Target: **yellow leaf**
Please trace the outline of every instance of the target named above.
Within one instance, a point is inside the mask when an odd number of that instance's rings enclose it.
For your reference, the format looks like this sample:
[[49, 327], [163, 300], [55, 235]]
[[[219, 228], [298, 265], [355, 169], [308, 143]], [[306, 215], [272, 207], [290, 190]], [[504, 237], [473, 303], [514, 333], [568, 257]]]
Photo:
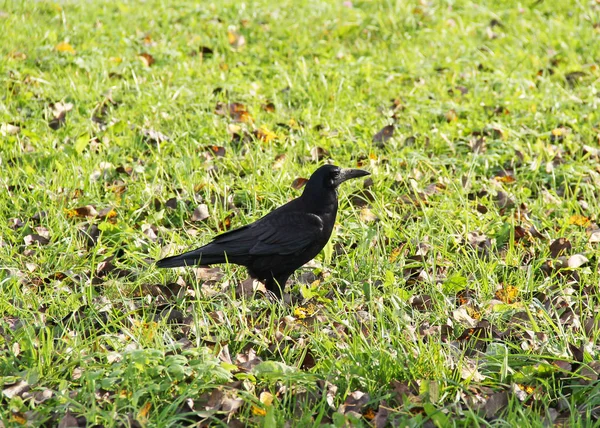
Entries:
[[276, 139], [277, 135], [273, 132], [271, 131], [267, 128], [263, 126], [263, 127], [259, 128], [257, 132], [257, 137], [261, 140], [266, 143], [268, 143]]
[[24, 425], [27, 423], [27, 419], [20, 413], [13, 413], [11, 420], [13, 422], [15, 422], [19, 424], [20, 425]]
[[259, 398], [261, 402], [262, 403], [266, 406], [271, 406], [274, 398], [272, 394], [270, 392], [264, 391], [263, 393], [262, 391]]
[[401, 253], [401, 248], [394, 248], [390, 254], [389, 259], [390, 263], [394, 263], [397, 260]]
[[72, 46], [67, 42], [62, 42], [58, 44], [57, 44], [55, 48], [57, 52], [66, 52], [71, 54], [75, 54], [76, 52]]
[[252, 413], [257, 416], [265, 416], [267, 412], [263, 409], [256, 406], [252, 406]]
[[151, 408], [151, 402], [146, 402], [144, 406], [139, 410], [137, 417], [138, 420], [141, 421], [147, 420], [149, 412]]
[[572, 225], [583, 226], [588, 226], [590, 223], [590, 219], [584, 216], [576, 214], [570, 217], [568, 223]]
[[518, 290], [516, 287], [509, 285], [504, 285], [502, 288], [496, 291], [495, 296], [497, 299], [505, 303], [510, 304], [514, 303], [516, 301], [518, 294]]
[[505, 175], [501, 176], [497, 176], [496, 175], [495, 180], [499, 182], [506, 183], [511, 184], [509, 183], [513, 183], [517, 180], [512, 176], [510, 175]]

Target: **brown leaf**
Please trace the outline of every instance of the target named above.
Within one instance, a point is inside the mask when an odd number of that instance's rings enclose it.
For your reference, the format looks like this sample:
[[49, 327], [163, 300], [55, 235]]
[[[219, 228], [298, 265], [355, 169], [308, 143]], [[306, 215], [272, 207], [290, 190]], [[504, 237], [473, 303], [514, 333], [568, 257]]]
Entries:
[[176, 209], [178, 204], [177, 198], [175, 197], [171, 197], [173, 198], [169, 198], [165, 203], [165, 206], [168, 208], [172, 209]]
[[193, 269], [195, 276], [198, 281], [215, 283], [221, 280], [224, 276], [223, 270], [219, 267], [211, 267], [213, 268], [205, 267], [199, 267]]
[[15, 124], [11, 123], [4, 123], [0, 125], [0, 133], [3, 135], [15, 135], [19, 133], [21, 131], [21, 127]]
[[86, 244], [88, 248], [90, 248], [96, 245], [99, 237], [100, 233], [99, 227], [95, 224], [89, 225], [85, 224], [84, 226], [79, 229], [80, 234], [83, 239], [85, 239]]
[[490, 395], [485, 402], [483, 409], [484, 410], [486, 419], [498, 417], [498, 413], [508, 405], [509, 396], [507, 391], [500, 391], [502, 392], [497, 392]]
[[25, 224], [21, 219], [17, 218], [10, 218], [8, 222], [10, 228], [15, 230], [20, 228], [24, 226]]
[[224, 157], [226, 152], [226, 150], [224, 147], [213, 145], [209, 146], [206, 146], [205, 149], [214, 156], [217, 157]]
[[75, 208], [67, 211], [66, 213], [68, 217], [77, 217], [81, 218], [86, 217], [95, 217], [99, 214], [98, 213], [95, 208], [91, 205], [86, 205], [86, 206]]
[[111, 207], [107, 207], [98, 212], [98, 218], [103, 219], [111, 219], [117, 217], [117, 212]]
[[387, 426], [390, 412], [390, 410], [387, 406], [387, 402], [383, 399], [380, 403], [378, 410], [374, 417], [372, 421], [374, 428], [384, 428]]
[[458, 121], [458, 116], [457, 112], [453, 109], [451, 109], [446, 113], [445, 117], [447, 122], [449, 123]]
[[381, 130], [374, 135], [372, 141], [375, 143], [381, 143], [377, 146], [383, 146], [383, 143], [387, 142], [393, 135], [394, 133], [395, 127], [392, 123], [391, 125], [384, 126]]
[[261, 107], [263, 111], [268, 112], [270, 113], [275, 112], [275, 107], [274, 103], [270, 102], [264, 103]]
[[155, 60], [153, 56], [145, 52], [141, 52], [143, 53], [138, 54], [138, 57], [146, 67], [148, 67], [152, 66], [155, 62]]
[[221, 102], [217, 102], [215, 109], [215, 114], [223, 116], [229, 115], [235, 122], [250, 123], [254, 120], [247, 110], [244, 104], [236, 102], [227, 104]]
[[569, 240], [565, 238], [557, 238], [549, 247], [552, 258], [556, 258], [561, 255], [567, 253], [571, 250], [572, 246]]
[[38, 234], [30, 234], [24, 237], [24, 239], [25, 245], [28, 246], [37, 243], [40, 245], [46, 245], [50, 243], [49, 239], [42, 236]]
[[85, 421], [81, 426], [79, 422], [79, 418], [77, 418], [69, 411], [67, 411], [67, 412], [61, 419], [58, 425], [58, 428], [75, 428], [84, 427], [86, 426]]
[[196, 222], [206, 220], [210, 216], [208, 208], [209, 207], [205, 204], [199, 204], [194, 211], [190, 220]]
[[294, 179], [291, 185], [292, 188], [298, 190], [302, 188], [308, 181], [308, 179], [300, 177], [295, 179]]
[[286, 157], [286, 154], [284, 153], [276, 156], [273, 165], [273, 169], [277, 169], [275, 170], [281, 169], [283, 168]]
[[363, 409], [370, 400], [370, 394], [357, 390], [350, 393], [347, 397], [344, 403], [339, 407], [338, 412], [344, 414], [346, 414], [350, 412], [354, 412], [362, 416]]
[[58, 116], [56, 116], [48, 122], [48, 126], [53, 130], [57, 130], [64, 125], [66, 116], [66, 112], [63, 111], [58, 114]]
[[315, 162], [321, 161], [330, 156], [329, 152], [325, 149], [321, 147], [313, 147], [310, 152], [312, 161]]
[[214, 52], [215, 51], [211, 48], [206, 46], [201, 46], [196, 50], [192, 51], [190, 54], [191, 56], [195, 56], [199, 54], [201, 58], [209, 58], [213, 56]]

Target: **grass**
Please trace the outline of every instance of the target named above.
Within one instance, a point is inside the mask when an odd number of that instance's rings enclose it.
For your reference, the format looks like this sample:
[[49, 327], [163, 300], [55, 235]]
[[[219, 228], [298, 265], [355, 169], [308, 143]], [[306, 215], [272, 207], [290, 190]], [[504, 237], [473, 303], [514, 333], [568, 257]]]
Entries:
[[[173, 426], [200, 423], [218, 425], [295, 425], [504, 426], [591, 426], [600, 416], [598, 287], [597, 190], [600, 184], [599, 51], [600, 4], [596, 2], [342, 1], [218, 2], [13, 1], [0, 2], [1, 136], [0, 173], [0, 420], [5, 425]], [[156, 270], [151, 261], [204, 243], [221, 230], [253, 221], [302, 192], [290, 185], [326, 161], [372, 171], [371, 187], [353, 181], [341, 188], [338, 226], [326, 250], [290, 284], [294, 303], [272, 304], [259, 293], [240, 293], [245, 270], [228, 265], [214, 271]], [[393, 137], [377, 143], [372, 136], [393, 123]], [[209, 218], [192, 222], [193, 211], [205, 203]]]

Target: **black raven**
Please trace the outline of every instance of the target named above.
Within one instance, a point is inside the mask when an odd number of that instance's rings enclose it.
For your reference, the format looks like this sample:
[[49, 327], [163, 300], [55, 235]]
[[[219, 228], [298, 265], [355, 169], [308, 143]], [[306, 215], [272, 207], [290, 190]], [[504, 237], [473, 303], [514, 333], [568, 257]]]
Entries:
[[297, 269], [315, 257], [323, 248], [330, 238], [335, 222], [338, 208], [337, 189], [340, 184], [347, 180], [371, 174], [360, 169], [342, 169], [333, 165], [324, 165], [317, 169], [309, 179], [301, 196], [276, 209], [253, 223], [216, 236], [213, 241], [204, 246], [192, 251], [159, 260], [155, 265], [160, 268], [167, 268], [200, 264], [209, 265], [227, 262], [244, 266], [248, 269], [250, 276], [263, 282], [268, 290], [279, 298], [290, 275]]

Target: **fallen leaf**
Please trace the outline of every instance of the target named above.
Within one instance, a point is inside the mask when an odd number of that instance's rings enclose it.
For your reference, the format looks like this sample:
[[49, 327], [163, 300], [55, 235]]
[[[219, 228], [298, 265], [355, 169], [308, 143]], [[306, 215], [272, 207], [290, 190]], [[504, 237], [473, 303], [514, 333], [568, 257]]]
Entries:
[[145, 52], [141, 52], [143, 53], [138, 54], [138, 57], [146, 67], [148, 67], [152, 66], [155, 62], [155, 60], [153, 56]]
[[71, 54], [76, 54], [76, 52], [72, 46], [67, 42], [60, 42], [55, 46], [55, 50], [59, 52], [63, 52]]
[[206, 220], [210, 216], [208, 208], [209, 207], [205, 204], [199, 204], [194, 211], [190, 220], [196, 222]]
[[148, 416], [152, 405], [153, 404], [149, 401], [144, 404], [144, 405], [139, 411], [136, 419], [142, 423], [148, 419]]
[[503, 285], [500, 289], [496, 291], [495, 295], [496, 299], [508, 304], [511, 304], [515, 302], [518, 295], [518, 289], [511, 285]]
[[462, 363], [460, 368], [461, 378], [465, 380], [476, 382], [480, 382], [486, 379], [487, 377], [483, 375], [479, 372], [477, 363], [475, 361], [468, 358], [463, 358]]
[[66, 210], [66, 215], [71, 218], [74, 217], [80, 217], [78, 218], [87, 217], [95, 217], [99, 214], [98, 213], [95, 208], [91, 205], [87, 205], [85, 206], [76, 208], [68, 210]]
[[144, 142], [148, 144], [158, 145], [158, 144], [166, 141], [170, 141], [169, 137], [156, 130], [144, 128], [141, 130]]
[[588, 241], [590, 243], [596, 243], [600, 242], [600, 229], [594, 229], [590, 234]]
[[111, 219], [117, 217], [117, 213], [116, 210], [111, 207], [108, 207], [103, 209], [98, 212], [98, 218], [101, 219]]
[[374, 143], [380, 143], [379, 146], [381, 146], [386, 142], [393, 136], [395, 128], [396, 127], [392, 124], [393, 125], [388, 125], [384, 127], [378, 132], [374, 135], [372, 139]]
[[20, 380], [14, 384], [10, 385], [3, 389], [2, 394], [10, 400], [11, 399], [16, 396], [20, 396], [31, 389], [27, 382]]
[[0, 127], [0, 133], [3, 135], [14, 135], [18, 134], [21, 130], [21, 127], [10, 123], [3, 123]]
[[379, 218], [367, 207], [363, 207], [360, 212], [360, 219], [364, 222], [373, 222], [379, 220]]
[[590, 220], [589, 218], [582, 215], [580, 215], [576, 214], [571, 216], [568, 221], [569, 224], [574, 225], [586, 227], [590, 224]]
[[475, 328], [477, 325], [477, 320], [471, 317], [468, 312], [466, 306], [463, 306], [453, 311], [453, 317], [457, 322], [470, 328]]
[[569, 240], [565, 238], [557, 238], [549, 247], [552, 258], [556, 258], [561, 255], [570, 251], [572, 246]]
[[266, 143], [268, 143], [276, 139], [277, 139], [277, 134], [271, 131], [267, 128], [263, 126], [256, 130], [255, 133], [256, 138], [257, 138]]
[[499, 412], [507, 406], [509, 401], [509, 396], [507, 391], [503, 391], [501, 392], [497, 392], [492, 394], [487, 398], [483, 407], [485, 414], [486, 419], [491, 419], [498, 416]]
[[292, 188], [298, 190], [302, 188], [308, 181], [308, 179], [300, 177], [295, 179], [294, 179], [291, 185]]
[[210, 153], [216, 157], [224, 157], [227, 150], [223, 147], [214, 145], [209, 145], [211, 146], [206, 146], [206, 150], [210, 151], [208, 152]]
[[312, 161], [317, 162], [322, 160], [330, 156], [329, 152], [325, 149], [321, 147], [313, 147], [310, 152]]
[[570, 268], [575, 269], [587, 263], [589, 260], [588, 258], [581, 254], [575, 254], [568, 258], [567, 265]]
[[246, 42], [244, 36], [234, 31], [228, 31], [227, 35], [228, 41], [231, 47], [235, 48], [233, 49], [238, 49], [244, 46]]
[[227, 104], [222, 102], [217, 102], [215, 109], [215, 114], [223, 116], [229, 115], [235, 122], [248, 123], [252, 122], [253, 118], [247, 110], [244, 104], [236, 102]]
[[271, 113], [276, 111], [274, 103], [270, 102], [264, 103], [261, 107], [263, 111]]
[[347, 397], [345, 401], [338, 409], [338, 413], [346, 414], [350, 412], [354, 412], [361, 415], [363, 410], [366, 405], [370, 400], [369, 394], [357, 390], [350, 393]]
[[24, 241], [26, 246], [33, 245], [31, 244], [37, 243], [41, 245], [46, 245], [50, 242], [49, 239], [38, 234], [31, 234], [24, 237]]
[[458, 116], [455, 110], [453, 109], [452, 109], [448, 111], [445, 116], [447, 122], [454, 122], [458, 121]]

